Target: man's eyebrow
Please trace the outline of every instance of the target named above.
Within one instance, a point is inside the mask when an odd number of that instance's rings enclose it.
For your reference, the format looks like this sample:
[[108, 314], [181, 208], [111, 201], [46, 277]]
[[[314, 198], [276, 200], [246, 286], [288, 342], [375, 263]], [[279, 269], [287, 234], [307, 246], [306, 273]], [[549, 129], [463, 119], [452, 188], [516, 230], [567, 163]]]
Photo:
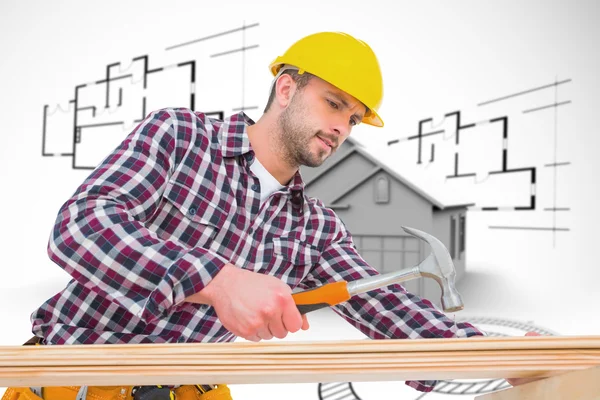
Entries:
[[[330, 90], [326, 90], [326, 93], [334, 97], [343, 104], [346, 108], [350, 108], [350, 107], [347, 101], [340, 95]], [[361, 121], [364, 118], [359, 113], [355, 113], [352, 115]]]

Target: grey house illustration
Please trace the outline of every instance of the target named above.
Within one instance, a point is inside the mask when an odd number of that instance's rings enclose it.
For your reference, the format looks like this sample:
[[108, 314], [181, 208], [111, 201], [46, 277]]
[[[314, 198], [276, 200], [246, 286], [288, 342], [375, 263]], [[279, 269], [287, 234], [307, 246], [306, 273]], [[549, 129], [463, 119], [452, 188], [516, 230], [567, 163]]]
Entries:
[[[301, 172], [306, 185], [306, 194], [320, 199], [329, 207], [335, 210], [351, 232], [358, 250], [365, 260], [382, 273], [414, 266], [429, 254], [430, 246], [423, 241], [406, 234], [400, 226], [406, 226], [418, 229], [433, 235], [443, 242], [451, 254], [456, 270], [456, 283], [465, 274], [466, 210], [471, 204], [444, 204], [411, 183], [387, 165], [382, 162], [356, 141], [350, 138], [319, 168], [302, 167]], [[421, 278], [402, 283], [408, 290], [430, 300], [439, 307], [441, 291], [438, 284], [430, 278]]]

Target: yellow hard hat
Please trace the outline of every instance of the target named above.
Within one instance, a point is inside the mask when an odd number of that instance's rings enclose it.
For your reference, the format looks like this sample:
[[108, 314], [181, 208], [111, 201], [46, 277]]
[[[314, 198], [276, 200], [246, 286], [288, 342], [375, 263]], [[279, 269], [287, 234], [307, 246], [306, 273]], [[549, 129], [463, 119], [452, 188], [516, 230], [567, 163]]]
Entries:
[[383, 122], [377, 112], [383, 99], [383, 85], [382, 76], [378, 61], [372, 49], [364, 42], [345, 33], [337, 32], [321, 32], [304, 37], [292, 45], [283, 55], [276, 58], [270, 65], [271, 72], [275, 76], [283, 65], [287, 64], [297, 67], [301, 73], [306, 71], [330, 83], [363, 103], [369, 110], [361, 122], [374, 126], [383, 127]]

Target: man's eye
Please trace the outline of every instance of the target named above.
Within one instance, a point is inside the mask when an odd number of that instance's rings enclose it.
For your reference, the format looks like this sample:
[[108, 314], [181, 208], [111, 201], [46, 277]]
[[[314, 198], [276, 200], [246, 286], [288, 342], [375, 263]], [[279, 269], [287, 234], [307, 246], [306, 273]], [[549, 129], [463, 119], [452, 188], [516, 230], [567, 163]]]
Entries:
[[327, 100], [330, 106], [335, 109], [338, 109], [338, 105], [334, 102], [330, 100]]
[[350, 124], [353, 126], [356, 126], [357, 124], [357, 122], [355, 118], [351, 118], [350, 120]]

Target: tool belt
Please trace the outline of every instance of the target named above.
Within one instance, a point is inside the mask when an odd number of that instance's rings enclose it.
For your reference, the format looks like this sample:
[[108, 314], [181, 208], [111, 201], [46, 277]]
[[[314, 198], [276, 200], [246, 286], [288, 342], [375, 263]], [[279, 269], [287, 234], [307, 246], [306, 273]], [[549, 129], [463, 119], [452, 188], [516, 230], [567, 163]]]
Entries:
[[[174, 388], [162, 385], [150, 386], [76, 386], [54, 387], [8, 387], [1, 400], [232, 400], [229, 388], [225, 385], [218, 385], [185, 385]], [[28, 341], [23, 345], [41, 345], [39, 338], [35, 337]]]

